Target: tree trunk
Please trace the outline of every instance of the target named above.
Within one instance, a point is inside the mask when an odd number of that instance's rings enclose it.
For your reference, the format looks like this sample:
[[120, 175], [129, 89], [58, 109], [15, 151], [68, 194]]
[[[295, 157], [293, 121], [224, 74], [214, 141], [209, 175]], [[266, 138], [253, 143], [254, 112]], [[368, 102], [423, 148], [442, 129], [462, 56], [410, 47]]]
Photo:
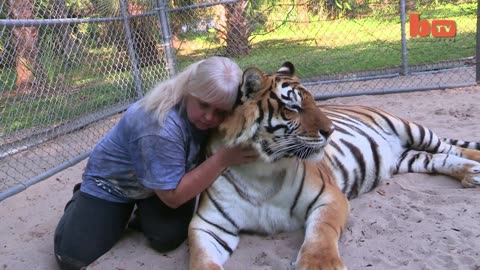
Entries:
[[297, 14], [296, 18], [297, 24], [297, 30], [303, 31], [308, 28], [310, 19], [309, 17], [308, 0], [296, 0], [297, 10]]
[[[152, 32], [149, 31], [149, 27], [154, 27], [157, 18], [148, 18], [150, 19], [134, 20], [130, 20], [131, 31], [133, 40], [133, 44], [135, 51], [136, 56], [140, 67], [144, 67], [157, 64], [161, 62], [161, 58], [157, 49], [157, 43]], [[128, 3], [128, 11], [130, 15], [137, 15], [143, 13], [143, 8], [141, 5], [134, 3]]]
[[244, 12], [246, 7], [248, 3], [247, 1], [242, 1], [231, 4], [225, 5], [226, 27], [226, 56], [232, 57], [236, 57], [248, 55], [250, 52], [251, 47], [250, 46], [249, 39], [251, 32], [248, 21], [245, 16]]
[[133, 43], [138, 62], [140, 67], [144, 67], [154, 65], [161, 63], [161, 58], [159, 53], [157, 49], [157, 43], [151, 32], [146, 28], [150, 25], [151, 26], [155, 25], [154, 19], [150, 18], [151, 19], [144, 19], [141, 21], [135, 21], [131, 23], [131, 26], [133, 38]]
[[[39, 66], [37, 63], [38, 49], [37, 45], [38, 37], [38, 31], [37, 27], [14, 27], [13, 30], [15, 49], [15, 59], [17, 76], [16, 85], [17, 92], [31, 92], [33, 79], [32, 70], [35, 70]], [[34, 8], [32, 0], [9, 0], [10, 8], [10, 19], [34, 19]]]
[[216, 35], [218, 40], [222, 42], [226, 42], [226, 27], [227, 29], [226, 9], [224, 5], [219, 5], [215, 7], [216, 17], [216, 24], [217, 22], [216, 31]]
[[407, 0], [406, 3], [406, 13], [412, 12], [416, 10], [415, 3], [416, 5], [416, 1], [414, 0]]
[[[77, 49], [75, 45], [75, 41], [73, 37], [73, 33], [72, 26], [68, 24], [53, 27], [55, 28], [55, 37], [57, 40], [57, 48], [65, 60], [72, 58], [72, 53], [76, 53], [78, 48]], [[52, 13], [54, 18], [68, 18], [68, 15], [65, 3], [65, 0], [54, 0], [51, 15]]]

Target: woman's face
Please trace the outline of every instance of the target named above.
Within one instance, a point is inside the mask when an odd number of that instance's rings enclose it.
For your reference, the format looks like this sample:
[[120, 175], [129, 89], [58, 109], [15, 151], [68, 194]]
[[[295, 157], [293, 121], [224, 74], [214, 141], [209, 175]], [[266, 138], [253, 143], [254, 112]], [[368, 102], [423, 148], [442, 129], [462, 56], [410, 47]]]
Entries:
[[226, 108], [219, 105], [210, 104], [199, 99], [193, 96], [189, 95], [186, 99], [186, 108], [187, 116], [190, 122], [196, 127], [201, 130], [205, 130], [217, 127], [220, 123], [222, 123], [228, 111]]

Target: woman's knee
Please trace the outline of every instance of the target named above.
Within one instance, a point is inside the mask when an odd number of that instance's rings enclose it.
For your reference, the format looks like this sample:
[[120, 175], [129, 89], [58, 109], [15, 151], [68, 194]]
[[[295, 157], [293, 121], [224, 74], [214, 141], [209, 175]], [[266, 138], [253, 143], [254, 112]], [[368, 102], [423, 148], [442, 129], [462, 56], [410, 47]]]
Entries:
[[133, 208], [133, 204], [118, 204], [105, 201], [81, 192], [76, 192], [76, 199], [67, 208], [59, 222], [55, 231], [54, 240], [54, 251], [57, 262], [61, 269], [80, 269], [85, 268], [110, 249], [120, 238]]
[[[61, 270], [73, 270], [84, 269], [88, 266], [88, 262], [83, 262], [77, 259], [75, 259], [70, 255], [68, 253], [69, 248], [66, 246], [62, 240], [65, 234], [65, 224], [67, 217], [64, 215], [60, 220], [55, 230], [54, 237], [54, 255], [57, 263]], [[68, 208], [69, 204], [74, 201], [72, 200], [67, 204], [66, 208]]]
[[187, 238], [187, 232], [180, 232], [176, 233], [172, 233], [163, 235], [150, 236], [146, 236], [148, 240], [151, 247], [156, 250], [160, 252], [166, 252], [171, 251], [179, 247]]
[[56, 253], [55, 254], [55, 258], [60, 269], [65, 270], [81, 270], [86, 269], [89, 264], [78, 260], [71, 257], [67, 255], [63, 255]]
[[64, 220], [62, 219], [59, 223], [56, 229], [54, 237], [54, 255], [57, 263], [61, 270], [73, 270], [86, 269], [90, 262], [83, 261], [75, 258], [76, 256], [73, 254], [69, 254], [69, 248], [63, 244], [62, 240], [64, 225]]

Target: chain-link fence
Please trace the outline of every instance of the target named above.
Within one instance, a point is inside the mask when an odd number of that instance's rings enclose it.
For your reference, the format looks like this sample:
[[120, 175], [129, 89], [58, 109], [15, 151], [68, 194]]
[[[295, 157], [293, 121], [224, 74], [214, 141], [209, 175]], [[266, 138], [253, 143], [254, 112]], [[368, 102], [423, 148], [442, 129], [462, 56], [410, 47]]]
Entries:
[[[284, 61], [291, 61], [296, 65], [299, 76], [319, 98], [367, 93], [405, 91], [471, 85], [475, 84], [477, 2], [470, 0], [431, 1], [329, 0], [259, 1], [251, 0], [202, 1], [186, 0], [0, 0], [0, 201], [88, 156], [89, 151], [102, 135], [111, 128], [126, 107], [139, 98], [158, 81], [165, 80], [190, 63], [212, 55], [224, 55], [234, 58], [242, 68], [256, 66], [266, 71], [274, 71]], [[437, 37], [441, 34], [452, 37]], [[421, 18], [411, 16], [417, 13]]]

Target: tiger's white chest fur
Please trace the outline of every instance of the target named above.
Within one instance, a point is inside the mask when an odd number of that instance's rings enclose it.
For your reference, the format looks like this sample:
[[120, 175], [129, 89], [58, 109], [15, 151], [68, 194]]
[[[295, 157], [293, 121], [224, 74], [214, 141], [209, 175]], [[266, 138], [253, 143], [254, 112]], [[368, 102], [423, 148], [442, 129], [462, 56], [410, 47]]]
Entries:
[[276, 166], [267, 166], [261, 162], [256, 163], [243, 166], [238, 166], [231, 168], [227, 171], [218, 179], [214, 183], [210, 189], [214, 191], [213, 196], [222, 203], [222, 207], [227, 210], [231, 217], [242, 230], [269, 234], [282, 231], [290, 231], [303, 227], [305, 220], [296, 217], [295, 212], [289, 211], [295, 199], [295, 192], [302, 181], [304, 167], [302, 163], [292, 159], [286, 159], [277, 163]]

